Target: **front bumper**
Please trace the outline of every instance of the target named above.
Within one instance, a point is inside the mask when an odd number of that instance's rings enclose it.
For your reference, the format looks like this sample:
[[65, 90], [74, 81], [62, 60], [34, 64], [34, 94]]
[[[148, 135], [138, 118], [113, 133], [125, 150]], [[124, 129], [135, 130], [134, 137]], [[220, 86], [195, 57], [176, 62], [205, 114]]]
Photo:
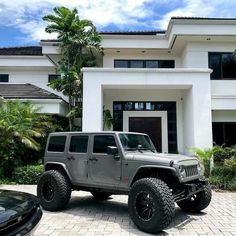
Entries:
[[198, 180], [182, 184], [181, 185], [180, 189], [174, 193], [173, 194], [175, 202], [178, 202], [189, 198], [199, 192], [203, 191], [204, 187], [209, 184], [207, 179], [198, 179]]
[[42, 217], [43, 211], [42, 213], [42, 209], [40, 205], [36, 206], [33, 212], [24, 220], [18, 223], [12, 227], [7, 228], [7, 229], [0, 232], [0, 235], [11, 236], [15, 236], [15, 235], [19, 236], [28, 235], [33, 235], [33, 233], [36, 229], [38, 224]]

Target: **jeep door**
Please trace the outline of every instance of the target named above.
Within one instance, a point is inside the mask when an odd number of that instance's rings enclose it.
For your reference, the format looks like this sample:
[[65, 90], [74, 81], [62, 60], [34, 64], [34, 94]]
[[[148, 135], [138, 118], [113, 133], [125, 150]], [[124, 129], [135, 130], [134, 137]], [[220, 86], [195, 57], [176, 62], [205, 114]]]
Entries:
[[103, 184], [107, 186], [114, 186], [120, 183], [121, 175], [121, 157], [119, 160], [115, 160], [113, 155], [108, 155], [107, 152], [107, 146], [114, 146], [118, 147], [116, 139], [114, 135], [99, 135], [99, 134], [93, 136], [93, 144], [92, 153], [90, 154], [89, 163], [89, 176], [92, 181], [92, 183], [98, 183], [101, 185]]
[[73, 181], [75, 183], [82, 183], [86, 181], [87, 181], [88, 173], [87, 157], [88, 157], [87, 151], [88, 149], [88, 141], [89, 137], [88, 135], [72, 134], [71, 136], [70, 134], [70, 139], [67, 156], [67, 165]]

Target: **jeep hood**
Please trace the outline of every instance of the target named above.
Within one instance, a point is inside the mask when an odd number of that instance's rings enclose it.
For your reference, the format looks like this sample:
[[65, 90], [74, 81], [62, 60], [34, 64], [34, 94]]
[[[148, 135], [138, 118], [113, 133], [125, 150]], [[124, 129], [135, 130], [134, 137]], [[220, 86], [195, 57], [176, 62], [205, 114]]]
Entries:
[[178, 164], [179, 165], [197, 165], [199, 162], [197, 158], [178, 154], [173, 154], [159, 153], [155, 153], [144, 151], [143, 152], [143, 153], [136, 151], [138, 152], [126, 153], [126, 158], [132, 161], [140, 161], [144, 163], [142, 164], [157, 164], [169, 166], [171, 161], [174, 165]]

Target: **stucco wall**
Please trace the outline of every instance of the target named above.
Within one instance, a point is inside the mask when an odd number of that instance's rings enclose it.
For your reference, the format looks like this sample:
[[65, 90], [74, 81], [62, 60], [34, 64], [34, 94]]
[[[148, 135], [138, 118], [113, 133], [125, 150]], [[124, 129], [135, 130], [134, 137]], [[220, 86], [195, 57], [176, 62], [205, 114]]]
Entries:
[[61, 93], [54, 90], [48, 86], [48, 75], [51, 74], [55, 74], [55, 69], [53, 68], [18, 68], [12, 67], [14, 68], [9, 67], [9, 68], [0, 69], [0, 73], [5, 74], [9, 74], [9, 83], [16, 84], [21, 84], [28, 83], [32, 84], [49, 91], [62, 97], [67, 101], [67, 97], [66, 97]]

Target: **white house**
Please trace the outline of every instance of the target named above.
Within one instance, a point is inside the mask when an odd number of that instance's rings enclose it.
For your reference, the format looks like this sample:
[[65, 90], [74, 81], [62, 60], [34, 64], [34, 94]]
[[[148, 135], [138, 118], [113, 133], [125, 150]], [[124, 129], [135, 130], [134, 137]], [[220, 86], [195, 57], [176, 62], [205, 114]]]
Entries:
[[[111, 110], [114, 120], [113, 130], [117, 130], [147, 132], [160, 152], [172, 152], [187, 153], [190, 147], [211, 147], [213, 143], [229, 145], [236, 144], [236, 61], [232, 53], [236, 48], [236, 19], [210, 18], [193, 18], [175, 17], [170, 20], [167, 31], [111, 32], [105, 32], [101, 33], [104, 52], [103, 56], [98, 57], [100, 68], [84, 68], [83, 117], [83, 131], [101, 131], [103, 126], [103, 106]], [[55, 73], [55, 65], [59, 55], [57, 42], [53, 40], [41, 40], [42, 55], [28, 59], [32, 62], [23, 64], [23, 60], [27, 60], [28, 56], [22, 54], [19, 61], [13, 56], [0, 56], [0, 74], [9, 74], [9, 83], [31, 83], [46, 89], [48, 75]]]
[[0, 48], [0, 97], [7, 99], [17, 99], [23, 101], [31, 101], [35, 105], [41, 108], [41, 113], [56, 114], [63, 116], [67, 114], [68, 106], [67, 102], [67, 98], [48, 87], [48, 82], [52, 79], [57, 78], [56, 72], [56, 68], [52, 61], [47, 56], [42, 54], [42, 47], [35, 46], [31, 47], [22, 47]]

